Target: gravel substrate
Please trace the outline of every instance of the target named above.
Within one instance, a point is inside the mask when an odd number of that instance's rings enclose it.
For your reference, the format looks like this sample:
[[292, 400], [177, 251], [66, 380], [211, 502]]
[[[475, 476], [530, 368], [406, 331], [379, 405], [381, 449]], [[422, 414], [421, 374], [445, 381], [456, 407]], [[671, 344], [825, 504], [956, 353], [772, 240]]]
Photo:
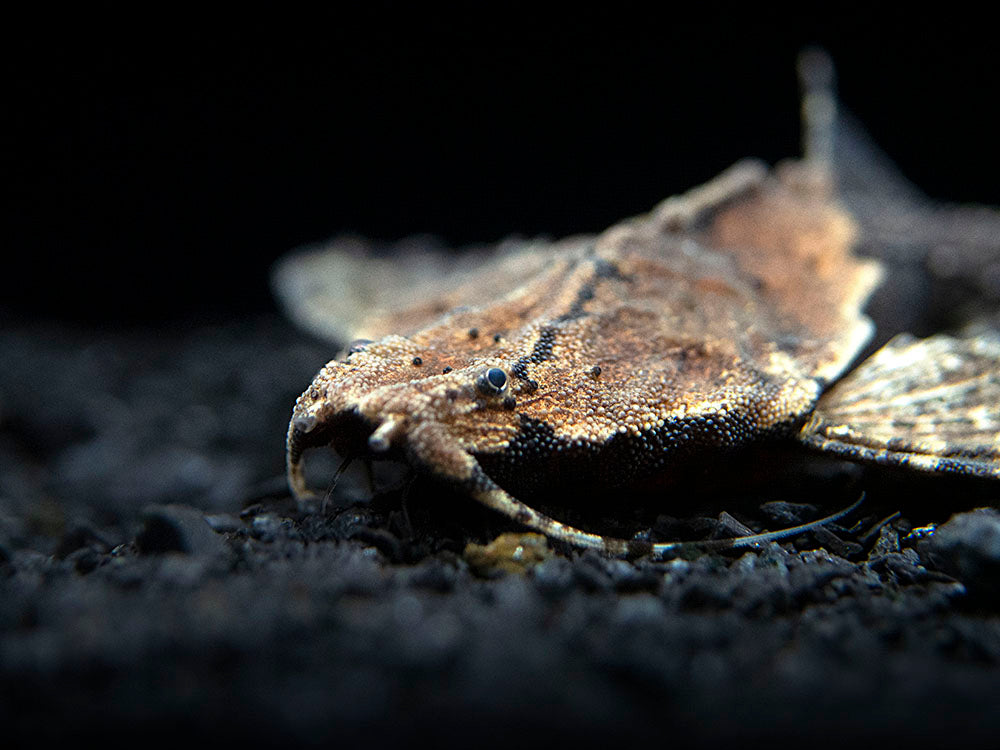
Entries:
[[[1000, 513], [975, 508], [997, 503], [991, 485], [869, 471], [801, 456], [765, 471], [774, 481], [739, 482], [689, 505], [675, 499], [662, 516], [645, 501], [611, 493], [595, 514], [612, 526], [651, 516], [654, 533], [705, 536], [725, 510], [754, 528], [775, 528], [850, 504], [863, 488], [867, 503], [841, 526], [757, 550], [660, 562], [608, 560], [589, 552], [548, 551], [523, 574], [470, 566], [463, 549], [517, 528], [427, 483], [371, 493], [349, 483], [337, 488], [328, 507], [304, 514], [292, 505], [283, 484], [283, 439], [291, 403], [331, 351], [266, 315], [249, 321], [192, 324], [173, 330], [95, 331], [38, 323], [9, 324], [0, 334], [0, 691], [1, 722], [15, 743], [95, 740], [156, 746], [184, 738], [309, 743], [456, 740], [471, 744], [651, 741], [799, 741], [825, 747], [859, 740], [985, 746], [1000, 733]], [[573, 515], [564, 498], [548, 498], [552, 511]]]

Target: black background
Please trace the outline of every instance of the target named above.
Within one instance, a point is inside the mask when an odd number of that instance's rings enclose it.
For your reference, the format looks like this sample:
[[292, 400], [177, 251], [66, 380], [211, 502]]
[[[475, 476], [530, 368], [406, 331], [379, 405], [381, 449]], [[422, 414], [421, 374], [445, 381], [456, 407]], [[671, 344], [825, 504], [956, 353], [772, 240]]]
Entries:
[[808, 43], [827, 47], [838, 65], [841, 96], [916, 183], [936, 198], [999, 204], [995, 50], [990, 24], [891, 13], [810, 19], [782, 16], [736, 19], [721, 11], [698, 21], [665, 22], [633, 8], [609, 16], [576, 9], [561, 16], [505, 6], [481, 7], [469, 15], [404, 13], [388, 5], [350, 14], [221, 17], [79, 14], [10, 24], [4, 46], [7, 184], [9, 216], [1, 313], [107, 325], [172, 322], [271, 309], [267, 268], [288, 249], [348, 230], [388, 240], [426, 231], [456, 246], [506, 236], [595, 231], [707, 179], [744, 155], [773, 161], [798, 154], [799, 127], [795, 56]]

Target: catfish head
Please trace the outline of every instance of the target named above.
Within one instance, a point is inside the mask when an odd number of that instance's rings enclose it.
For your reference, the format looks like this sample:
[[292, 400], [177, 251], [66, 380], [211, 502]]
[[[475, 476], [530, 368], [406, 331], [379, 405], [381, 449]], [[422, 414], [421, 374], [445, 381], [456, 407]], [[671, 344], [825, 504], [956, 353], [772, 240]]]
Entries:
[[514, 364], [498, 357], [466, 357], [462, 360], [400, 336], [390, 335], [377, 342], [359, 341], [351, 345], [341, 359], [327, 362], [295, 404], [287, 435], [287, 468], [290, 488], [300, 501], [313, 495], [306, 486], [303, 471], [303, 455], [306, 449], [330, 445], [343, 459], [391, 459], [403, 462], [472, 493], [490, 483], [472, 454], [502, 450], [518, 429], [510, 370]]

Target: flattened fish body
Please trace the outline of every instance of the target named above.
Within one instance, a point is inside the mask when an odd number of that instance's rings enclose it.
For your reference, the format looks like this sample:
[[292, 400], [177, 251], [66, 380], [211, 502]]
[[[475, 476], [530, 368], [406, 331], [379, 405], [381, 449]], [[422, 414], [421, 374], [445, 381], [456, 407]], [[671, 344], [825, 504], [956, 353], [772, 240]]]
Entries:
[[[289, 439], [295, 455], [316, 436], [326, 443], [332, 423], [350, 424], [355, 443], [333, 436], [343, 451], [365, 452], [362, 440], [380, 430], [392, 449], [424, 470], [458, 482], [476, 482], [478, 474], [464, 456], [471, 456], [493, 479], [523, 487], [555, 476], [610, 483], [649, 476], [694, 450], [731, 447], [797, 427], [811, 411], [825, 384], [839, 376], [868, 340], [873, 326], [860, 309], [880, 277], [877, 263], [852, 256], [853, 225], [806, 166], [792, 164], [771, 175], [757, 163], [745, 161], [691, 194], [668, 200], [647, 215], [620, 223], [598, 236], [514, 247], [480, 263], [475, 273], [457, 270], [454, 277], [429, 279], [426, 297], [407, 290], [412, 306], [392, 311], [379, 300], [344, 337], [374, 339], [327, 365], [297, 403]], [[324, 262], [344, 269], [366, 262], [355, 255], [328, 250], [303, 264]], [[435, 286], [445, 288], [450, 311], [440, 314], [429, 291]], [[482, 388], [482, 377], [493, 368], [502, 371], [503, 388]], [[345, 278], [328, 266], [323, 277]]]
[[[330, 444], [345, 457], [396, 457], [457, 487], [477, 500], [551, 537], [621, 555], [636, 553], [635, 544], [580, 531], [545, 516], [514, 496], [554, 484], [619, 485], [674, 471], [690, 456], [733, 449], [769, 436], [789, 435], [815, 448], [854, 459], [1000, 478], [1000, 346], [995, 331], [896, 339], [831, 388], [873, 336], [873, 324], [862, 310], [884, 274], [880, 262], [855, 255], [855, 244], [910, 272], [920, 260], [885, 251], [885, 237], [915, 205], [897, 175], [874, 169], [873, 149], [836, 117], [828, 60], [804, 57], [807, 158], [769, 170], [755, 161], [741, 162], [706, 185], [664, 202], [649, 213], [620, 223], [599, 234], [550, 242], [513, 240], [459, 257], [423, 246], [378, 252], [353, 239], [286, 259], [276, 270], [275, 284], [291, 315], [309, 329], [348, 346], [342, 356], [326, 364], [296, 403], [287, 436], [289, 485], [298, 497], [308, 495], [301, 464], [305, 449]], [[941, 240], [939, 231], [925, 243], [903, 231], [902, 242], [930, 260]], [[860, 232], [843, 204], [860, 211]], [[985, 256], [1000, 255], [990, 239]]]

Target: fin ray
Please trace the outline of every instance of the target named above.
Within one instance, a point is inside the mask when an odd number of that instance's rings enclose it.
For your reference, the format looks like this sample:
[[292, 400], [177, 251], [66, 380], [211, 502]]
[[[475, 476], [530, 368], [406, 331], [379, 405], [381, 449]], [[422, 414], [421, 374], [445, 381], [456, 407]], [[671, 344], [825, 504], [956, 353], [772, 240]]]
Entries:
[[982, 331], [962, 337], [939, 335], [920, 340], [904, 334], [893, 339], [822, 396], [812, 417], [799, 434], [800, 440], [817, 449], [857, 460], [904, 466], [937, 473], [959, 473], [1000, 479], [1000, 334], [993, 331]]

